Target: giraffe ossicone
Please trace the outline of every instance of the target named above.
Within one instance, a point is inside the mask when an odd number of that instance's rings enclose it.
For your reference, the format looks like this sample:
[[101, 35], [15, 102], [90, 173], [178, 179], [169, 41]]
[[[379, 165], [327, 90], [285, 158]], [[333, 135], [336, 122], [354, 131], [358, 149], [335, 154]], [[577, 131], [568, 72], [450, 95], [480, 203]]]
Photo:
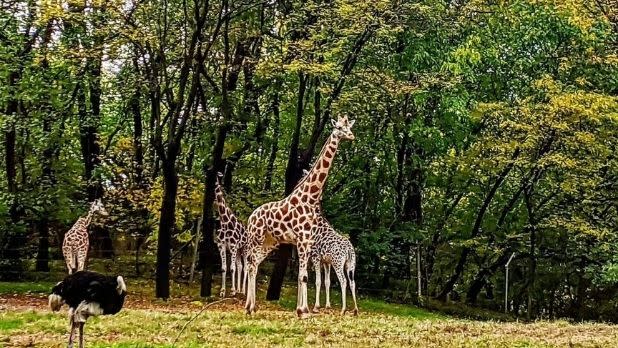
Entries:
[[256, 279], [258, 266], [266, 258], [269, 253], [282, 243], [294, 244], [297, 248], [299, 264], [298, 283], [298, 295], [296, 312], [299, 317], [309, 313], [307, 295], [308, 274], [307, 270], [311, 249], [314, 239], [312, 234], [322, 195], [324, 186], [337, 150], [341, 140], [353, 140], [354, 136], [351, 130], [354, 121], [349, 121], [347, 117], [340, 117], [337, 121], [331, 120], [333, 129], [311, 169], [290, 194], [282, 200], [266, 203], [254, 210], [248, 220], [247, 229], [249, 240], [247, 245], [248, 277], [247, 297], [245, 307], [248, 314], [255, 312], [256, 298]]

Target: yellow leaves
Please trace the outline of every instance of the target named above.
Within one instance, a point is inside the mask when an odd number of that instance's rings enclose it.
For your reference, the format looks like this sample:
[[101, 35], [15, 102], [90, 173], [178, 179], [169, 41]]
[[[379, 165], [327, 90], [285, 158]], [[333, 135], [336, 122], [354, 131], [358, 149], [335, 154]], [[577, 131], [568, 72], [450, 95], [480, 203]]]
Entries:
[[358, 22], [359, 20], [366, 22], [373, 19], [374, 15], [390, 7], [389, 1], [382, 0], [361, 2], [352, 0], [340, 0], [335, 3], [335, 18], [338, 18], [343, 21], [349, 21]]
[[578, 161], [568, 157], [564, 154], [560, 153], [552, 153], [540, 159], [538, 163], [541, 168], [546, 167], [559, 167], [565, 170], [575, 169], [579, 165]]
[[[184, 176], [179, 177], [178, 191], [176, 201], [176, 224], [179, 228], [184, 225], [187, 219], [195, 219], [201, 215], [204, 186], [202, 182], [195, 178]], [[154, 219], [158, 221], [160, 218], [160, 212], [161, 202], [163, 198], [164, 190], [162, 179], [158, 178], [153, 184], [150, 190], [150, 194], [146, 197], [145, 202], [140, 202], [147, 207]], [[190, 238], [181, 234], [179, 238], [183, 239]]]
[[320, 63], [314, 62], [307, 62], [299, 60], [295, 60], [290, 63], [282, 67], [289, 72], [296, 73], [301, 71], [311, 75], [315, 76], [326, 75], [334, 75], [336, 71], [337, 67], [335, 63], [331, 62]]
[[578, 216], [573, 216], [569, 218], [552, 217], [546, 220], [542, 225], [542, 227], [548, 227], [560, 230], [564, 230], [571, 238], [575, 239], [592, 238], [598, 240], [603, 240], [612, 235], [607, 229], [598, 227], [591, 224], [589, 221]]
[[544, 75], [543, 77], [537, 80], [533, 83], [533, 87], [539, 90], [546, 91], [544, 92], [551, 93], [556, 93], [560, 91], [560, 87], [558, 83], [549, 75]]
[[571, 139], [577, 143], [577, 144], [585, 146], [594, 144], [598, 139], [592, 134], [588, 132], [576, 131]]
[[42, 0], [40, 3], [40, 12], [39, 17], [36, 24], [43, 26], [50, 21], [55, 19], [58, 20], [64, 18], [66, 15], [66, 13], [62, 6], [62, 2], [57, 0]]

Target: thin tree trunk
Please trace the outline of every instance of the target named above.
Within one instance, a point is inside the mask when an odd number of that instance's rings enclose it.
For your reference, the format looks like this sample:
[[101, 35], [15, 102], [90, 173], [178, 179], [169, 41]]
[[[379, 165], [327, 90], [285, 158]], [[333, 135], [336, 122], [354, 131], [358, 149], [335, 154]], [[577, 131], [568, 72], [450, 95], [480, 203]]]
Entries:
[[[56, 182], [53, 172], [53, 155], [57, 145], [52, 138], [52, 115], [53, 111], [49, 99], [41, 102], [41, 110], [43, 113], [43, 131], [44, 137], [47, 141], [41, 156], [42, 170], [40, 181], [41, 192], [47, 197], [54, 201], [54, 197], [50, 197], [50, 188], [55, 186]], [[36, 223], [36, 227], [39, 237], [39, 241], [36, 264], [36, 271], [45, 272], [49, 272], [49, 216], [47, 204], [43, 208], [43, 212]], [[46, 50], [51, 39], [52, 27], [50, 22], [43, 36], [42, 48]], [[46, 73], [49, 68], [49, 62], [46, 54], [41, 62], [40, 68]]]
[[169, 276], [171, 249], [171, 238], [175, 223], [175, 218], [176, 198], [178, 186], [178, 180], [175, 165], [176, 157], [168, 158], [163, 162], [164, 196], [161, 205], [161, 215], [159, 223], [159, 229], [157, 255], [156, 274], [156, 297], [165, 299], [169, 298]]
[[136, 239], [136, 246], [135, 267], [136, 275], [140, 277], [141, 273], [139, 266], [139, 255], [140, 249], [143, 243], [144, 239], [143, 237], [139, 236]]
[[273, 129], [272, 144], [270, 153], [266, 169], [263, 191], [270, 191], [272, 186], [272, 179], [274, 171], [274, 165], [276, 158], [278, 150], [280, 133], [280, 116], [279, 93], [275, 92], [272, 105], [273, 109], [274, 122]]
[[141, 187], [143, 184], [143, 178], [144, 160], [142, 140], [143, 133], [142, 118], [140, 104], [141, 94], [139, 86], [136, 86], [135, 91], [130, 102], [130, 106], [133, 117], [133, 130], [134, 167], [135, 179], [134, 181], [137, 187]]
[[189, 283], [192, 283], [194, 279], [195, 270], [197, 262], [199, 249], [198, 248], [201, 241], [202, 226], [202, 222], [203, 220], [201, 216], [199, 219], [198, 217], [195, 235], [195, 239], [191, 265]]
[[224, 162], [222, 157], [227, 133], [227, 124], [219, 126], [217, 137], [213, 151], [213, 164], [211, 168], [207, 169], [205, 174], [206, 180], [202, 211], [202, 228], [203, 244], [201, 248], [200, 257], [202, 265], [202, 274], [200, 295], [203, 297], [209, 297], [212, 293], [212, 282], [218, 255], [216, 246], [214, 240], [214, 236], [216, 220], [214, 213], [213, 205], [215, 200], [215, 192], [214, 190], [216, 181], [217, 173], [223, 170], [224, 166]]
[[528, 280], [526, 288], [527, 294], [527, 307], [526, 316], [529, 321], [534, 314], [534, 311], [532, 303], [532, 294], [534, 290], [536, 274], [536, 242], [537, 237], [536, 234], [537, 225], [535, 213], [532, 200], [533, 189], [533, 185], [531, 185], [524, 190], [524, 200], [527, 208], [530, 233], [529, 263]]
[[[13, 222], [19, 221], [17, 209], [17, 197], [14, 196], [17, 194], [16, 151], [16, 134], [15, 125], [18, 115], [18, 101], [12, 92], [3, 114], [15, 118], [7, 124], [7, 129], [5, 132], [5, 164], [8, 192], [13, 195], [10, 211], [10, 215]], [[16, 86], [20, 75], [14, 72], [9, 77], [9, 91], [13, 90]]]

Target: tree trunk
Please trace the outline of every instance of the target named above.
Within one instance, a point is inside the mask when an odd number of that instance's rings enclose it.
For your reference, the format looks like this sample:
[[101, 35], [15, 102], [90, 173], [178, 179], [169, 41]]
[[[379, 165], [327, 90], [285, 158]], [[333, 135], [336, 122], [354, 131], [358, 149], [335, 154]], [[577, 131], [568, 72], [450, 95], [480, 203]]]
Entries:
[[[10, 215], [13, 222], [17, 222], [19, 220], [17, 208], [17, 197], [14, 196], [17, 194], [16, 161], [16, 134], [15, 125], [18, 115], [18, 101], [12, 93], [7, 103], [4, 113], [6, 116], [15, 118], [7, 124], [7, 129], [5, 132], [5, 160], [7, 184], [8, 192], [13, 195], [10, 211]], [[19, 78], [19, 74], [13, 72], [9, 77], [9, 86], [11, 89], [16, 88]]]
[[[299, 153], [300, 135], [304, 110], [304, 99], [308, 79], [301, 71], [299, 74], [299, 87], [297, 103], [296, 118], [296, 123], [293, 135], [286, 169], [285, 192], [286, 196], [292, 192], [299, 179]], [[277, 251], [277, 260], [271, 276], [267, 292], [266, 299], [271, 301], [279, 299], [287, 267], [292, 254], [292, 245], [286, 244], [282, 244]]]
[[466, 296], [466, 302], [470, 304], [475, 304], [477, 300], [478, 295], [487, 281], [487, 278], [495, 273], [499, 269], [505, 265], [509, 258], [511, 254], [511, 249], [507, 248], [499, 258], [493, 263], [488, 267], [481, 268], [474, 278], [469, 287]]
[[176, 198], [178, 186], [178, 179], [175, 165], [176, 159], [173, 155], [171, 158], [167, 158], [163, 163], [164, 195], [161, 205], [161, 215], [159, 223], [159, 229], [157, 253], [156, 276], [156, 297], [165, 299], [169, 298], [169, 277], [171, 246], [171, 238], [175, 223], [175, 216]]
[[140, 104], [141, 95], [139, 86], [136, 86], [135, 92], [130, 101], [130, 106], [133, 117], [133, 138], [134, 160], [134, 169], [135, 177], [134, 182], [137, 187], [141, 187], [143, 184], [143, 172], [144, 158], [142, 140], [143, 133], [142, 118]]
[[272, 141], [272, 145], [266, 169], [265, 178], [263, 187], [264, 191], [270, 191], [272, 186], [272, 180], [274, 169], [274, 165], [276, 158], [278, 150], [280, 133], [280, 120], [279, 97], [279, 93], [275, 92], [272, 103], [274, 120]]
[[[42, 154], [42, 164], [41, 189], [45, 196], [53, 200], [54, 198], [50, 196], [51, 192], [48, 190], [55, 185], [55, 181], [53, 175], [52, 163], [53, 159], [53, 154], [55, 150], [55, 146], [51, 138], [51, 121], [49, 114], [44, 116], [43, 125], [43, 132], [48, 142]], [[49, 225], [48, 208], [45, 206], [41, 215], [36, 223], [36, 227], [39, 237], [39, 241], [36, 264], [36, 271], [45, 272], [49, 272]]]
[[135, 260], [135, 266], [136, 276], [140, 277], [141, 273], [139, 266], [139, 255], [140, 249], [144, 241], [144, 238], [140, 236], [139, 235], [136, 239], [136, 244], [135, 253], [136, 251]]
[[100, 149], [97, 140], [98, 126], [97, 128], [98, 119], [89, 113], [87, 109], [85, 89], [83, 82], [77, 96], [80, 134], [80, 140], [82, 155], [84, 166], [84, 179], [87, 184], [87, 190], [88, 200], [91, 201], [99, 197], [101, 193], [97, 185], [93, 180], [93, 173], [99, 162]]
[[535, 213], [532, 200], [533, 189], [533, 185], [529, 185], [529, 187], [524, 190], [524, 201], [525, 201], [528, 214], [528, 218], [530, 233], [530, 237], [528, 281], [526, 288], [528, 300], [526, 315], [529, 321], [534, 314], [532, 302], [532, 294], [534, 290], [536, 274], [536, 238], [537, 240], [536, 232], [537, 226]]
[[215, 273], [218, 256], [217, 248], [215, 244], [214, 237], [216, 219], [214, 215], [213, 206], [215, 199], [215, 187], [217, 172], [222, 171], [224, 166], [224, 162], [222, 158], [227, 132], [227, 124], [219, 126], [217, 137], [213, 151], [213, 163], [211, 168], [207, 169], [205, 175], [206, 179], [206, 183], [204, 191], [202, 213], [202, 234], [203, 238], [200, 250], [200, 258], [203, 270], [202, 274], [200, 295], [203, 297], [209, 297], [212, 293], [212, 284], [213, 274]]
[[41, 272], [49, 272], [49, 263], [48, 265], [49, 257], [49, 228], [48, 221], [47, 217], [42, 217], [36, 224], [39, 237], [39, 241], [36, 262], [36, 271]]

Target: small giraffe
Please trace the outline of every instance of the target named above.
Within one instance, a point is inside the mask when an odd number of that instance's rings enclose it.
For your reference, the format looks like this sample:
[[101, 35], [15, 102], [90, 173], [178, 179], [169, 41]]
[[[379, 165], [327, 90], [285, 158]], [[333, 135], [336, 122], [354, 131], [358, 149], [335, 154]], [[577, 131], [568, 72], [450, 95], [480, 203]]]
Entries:
[[69, 275], [75, 272], [84, 270], [87, 258], [89, 247], [89, 239], [88, 228], [95, 213], [98, 213], [104, 216], [108, 215], [99, 198], [92, 203], [87, 215], [79, 218], [69, 231], [65, 234], [62, 249], [64, 258], [68, 269]]
[[[230, 250], [230, 269], [232, 276], [232, 286], [231, 291], [233, 297], [237, 290], [242, 293], [246, 285], [246, 253], [243, 252], [248, 238], [243, 225], [236, 217], [232, 210], [228, 207], [225, 200], [222, 186], [220, 181], [223, 175], [222, 173], [217, 173], [217, 180], [215, 188], [216, 205], [220, 220], [220, 227], [217, 233], [217, 243], [221, 258], [222, 266], [222, 285], [220, 293], [221, 298], [225, 296], [226, 288], [226, 283], [227, 261], [226, 251]], [[245, 278], [242, 277], [243, 268], [245, 271]], [[240, 283], [244, 278], [244, 284]]]
[[289, 243], [297, 246], [299, 264], [298, 283], [298, 296], [296, 313], [299, 317], [308, 312], [307, 289], [308, 274], [307, 269], [313, 239], [312, 232], [314, 223], [325, 183], [339, 144], [342, 139], [353, 140], [354, 136], [351, 130], [354, 121], [348, 121], [346, 116], [336, 121], [332, 120], [333, 132], [327, 140], [313, 166], [307, 175], [288, 196], [281, 200], [264, 204], [256, 209], [250, 216], [248, 220], [248, 229], [249, 241], [247, 246], [248, 266], [249, 274], [245, 309], [249, 315], [255, 311], [256, 295], [256, 279], [258, 266], [272, 250], [282, 243]]
[[336, 232], [332, 226], [321, 214], [316, 220], [316, 224], [314, 227], [315, 242], [311, 251], [311, 259], [316, 275], [316, 290], [315, 305], [313, 311], [315, 313], [319, 312], [320, 304], [321, 274], [320, 270], [323, 266], [325, 273], [324, 279], [326, 296], [326, 308], [330, 308], [330, 271], [332, 265], [340, 282], [342, 298], [342, 306], [341, 315], [345, 314], [346, 310], [346, 288], [348, 280], [354, 303], [354, 315], [358, 315], [358, 310], [356, 298], [354, 273], [356, 264], [356, 256], [354, 248], [349, 239]]

